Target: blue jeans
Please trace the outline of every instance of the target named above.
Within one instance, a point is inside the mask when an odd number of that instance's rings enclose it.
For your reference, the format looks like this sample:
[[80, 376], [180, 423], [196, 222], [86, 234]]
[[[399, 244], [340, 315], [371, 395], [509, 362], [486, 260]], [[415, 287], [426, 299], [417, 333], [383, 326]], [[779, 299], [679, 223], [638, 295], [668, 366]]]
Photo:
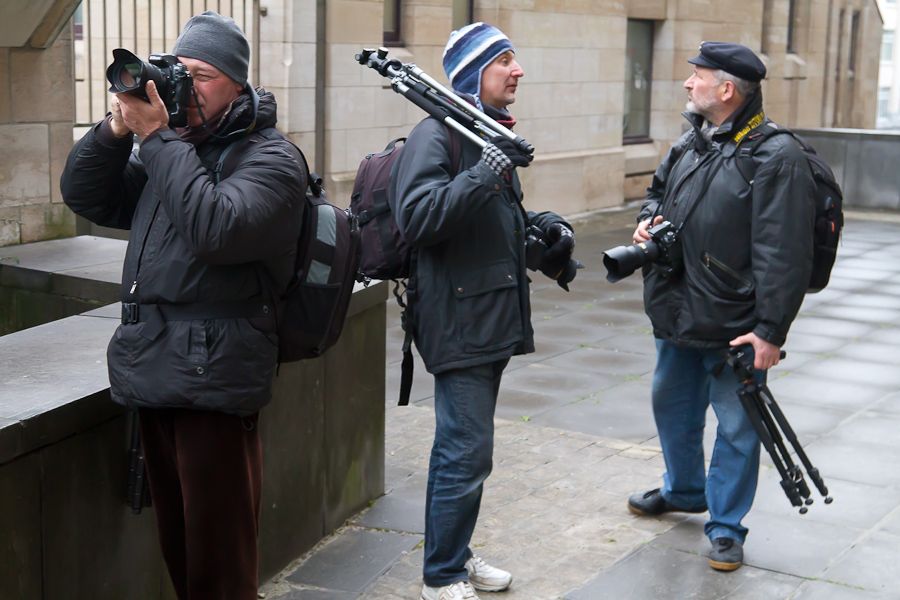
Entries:
[[502, 374], [508, 360], [435, 374], [435, 404], [436, 430], [430, 460], [426, 502], [423, 580], [427, 586], [438, 587], [469, 579], [464, 564], [471, 556], [469, 545], [478, 516], [484, 483], [492, 469], [495, 406]]
[[[742, 386], [732, 368], [726, 365], [717, 376], [713, 370], [724, 361], [724, 349], [701, 349], [678, 346], [668, 341], [656, 339], [658, 358], [653, 380], [652, 399], [655, 419], [667, 469], [661, 491], [663, 498], [682, 509], [697, 509], [707, 505], [711, 519], [705, 524], [705, 533], [711, 539], [729, 537], [743, 543], [748, 532], [740, 523], [751, 508], [758, 481], [760, 441], [735, 392]], [[707, 408], [711, 404], [719, 420], [709, 471], [705, 473], [703, 438]], [[757, 379], [764, 382], [766, 373], [757, 371]]]

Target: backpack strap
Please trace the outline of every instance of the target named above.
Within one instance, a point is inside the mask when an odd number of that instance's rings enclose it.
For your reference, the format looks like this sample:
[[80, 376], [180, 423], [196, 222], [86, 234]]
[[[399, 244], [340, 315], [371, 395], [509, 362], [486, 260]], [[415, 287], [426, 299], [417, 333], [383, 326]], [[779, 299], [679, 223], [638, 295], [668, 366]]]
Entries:
[[[400, 389], [398, 406], [408, 406], [413, 378], [414, 364], [412, 353], [412, 325], [409, 321], [410, 317], [407, 313], [407, 305], [403, 303], [399, 291], [400, 282], [396, 282], [394, 290], [394, 294], [402, 308], [401, 319], [401, 325], [404, 332], [404, 338], [402, 346], [402, 355]], [[452, 174], [454, 178], [461, 171], [461, 145], [459, 135], [444, 123], [448, 135]], [[413, 248], [410, 254], [409, 278], [413, 278], [417, 264], [417, 251]]]
[[[753, 157], [757, 149], [767, 140], [777, 135], [788, 134], [792, 136], [806, 152], [810, 147], [789, 129], [774, 126], [768, 122], [759, 126], [741, 141], [735, 153], [737, 169], [748, 185], [752, 186], [756, 170], [756, 164]], [[743, 144], [746, 139], [746, 145]]]

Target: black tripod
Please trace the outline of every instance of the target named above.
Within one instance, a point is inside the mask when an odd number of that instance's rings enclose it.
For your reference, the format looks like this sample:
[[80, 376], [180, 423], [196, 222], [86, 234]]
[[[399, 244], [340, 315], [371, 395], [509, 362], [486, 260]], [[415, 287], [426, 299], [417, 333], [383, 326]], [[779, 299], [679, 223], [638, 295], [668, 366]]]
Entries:
[[[784, 441], [784, 437], [789, 441], [811, 480], [824, 498], [826, 505], [833, 501], [817, 468], [813, 466], [805, 452], [799, 443], [795, 433], [765, 383], [758, 383], [754, 376], [753, 357], [740, 347], [728, 349], [725, 362], [733, 368], [742, 385], [737, 391], [740, 401], [763, 445], [770, 455], [781, 477], [781, 486], [792, 505], [800, 507], [799, 513], [805, 514], [812, 503], [811, 493], [800, 467], [794, 463]], [[785, 353], [781, 351], [781, 358], [785, 358]]]

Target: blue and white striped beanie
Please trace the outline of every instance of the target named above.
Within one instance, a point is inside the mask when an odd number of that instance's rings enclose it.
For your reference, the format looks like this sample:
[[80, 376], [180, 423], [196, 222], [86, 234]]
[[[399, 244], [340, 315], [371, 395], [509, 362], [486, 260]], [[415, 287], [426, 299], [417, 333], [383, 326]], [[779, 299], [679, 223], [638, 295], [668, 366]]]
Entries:
[[494, 26], [481, 22], [476, 22], [452, 32], [443, 54], [443, 67], [453, 89], [458, 92], [471, 95], [480, 103], [480, 93], [481, 75], [485, 67], [502, 54], [508, 51], [516, 51], [506, 35]]

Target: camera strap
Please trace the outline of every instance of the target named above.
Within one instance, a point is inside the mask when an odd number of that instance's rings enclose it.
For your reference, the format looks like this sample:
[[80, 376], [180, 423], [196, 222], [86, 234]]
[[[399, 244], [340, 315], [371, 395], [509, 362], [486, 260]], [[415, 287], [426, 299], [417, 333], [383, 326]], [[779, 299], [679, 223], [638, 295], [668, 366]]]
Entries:
[[676, 230], [676, 234], [680, 234], [686, 223], [696, 207], [703, 199], [711, 183], [724, 163], [725, 157], [719, 152], [719, 161], [712, 169], [708, 176], [704, 180], [699, 194], [695, 196], [693, 203], [689, 206], [687, 212]]

